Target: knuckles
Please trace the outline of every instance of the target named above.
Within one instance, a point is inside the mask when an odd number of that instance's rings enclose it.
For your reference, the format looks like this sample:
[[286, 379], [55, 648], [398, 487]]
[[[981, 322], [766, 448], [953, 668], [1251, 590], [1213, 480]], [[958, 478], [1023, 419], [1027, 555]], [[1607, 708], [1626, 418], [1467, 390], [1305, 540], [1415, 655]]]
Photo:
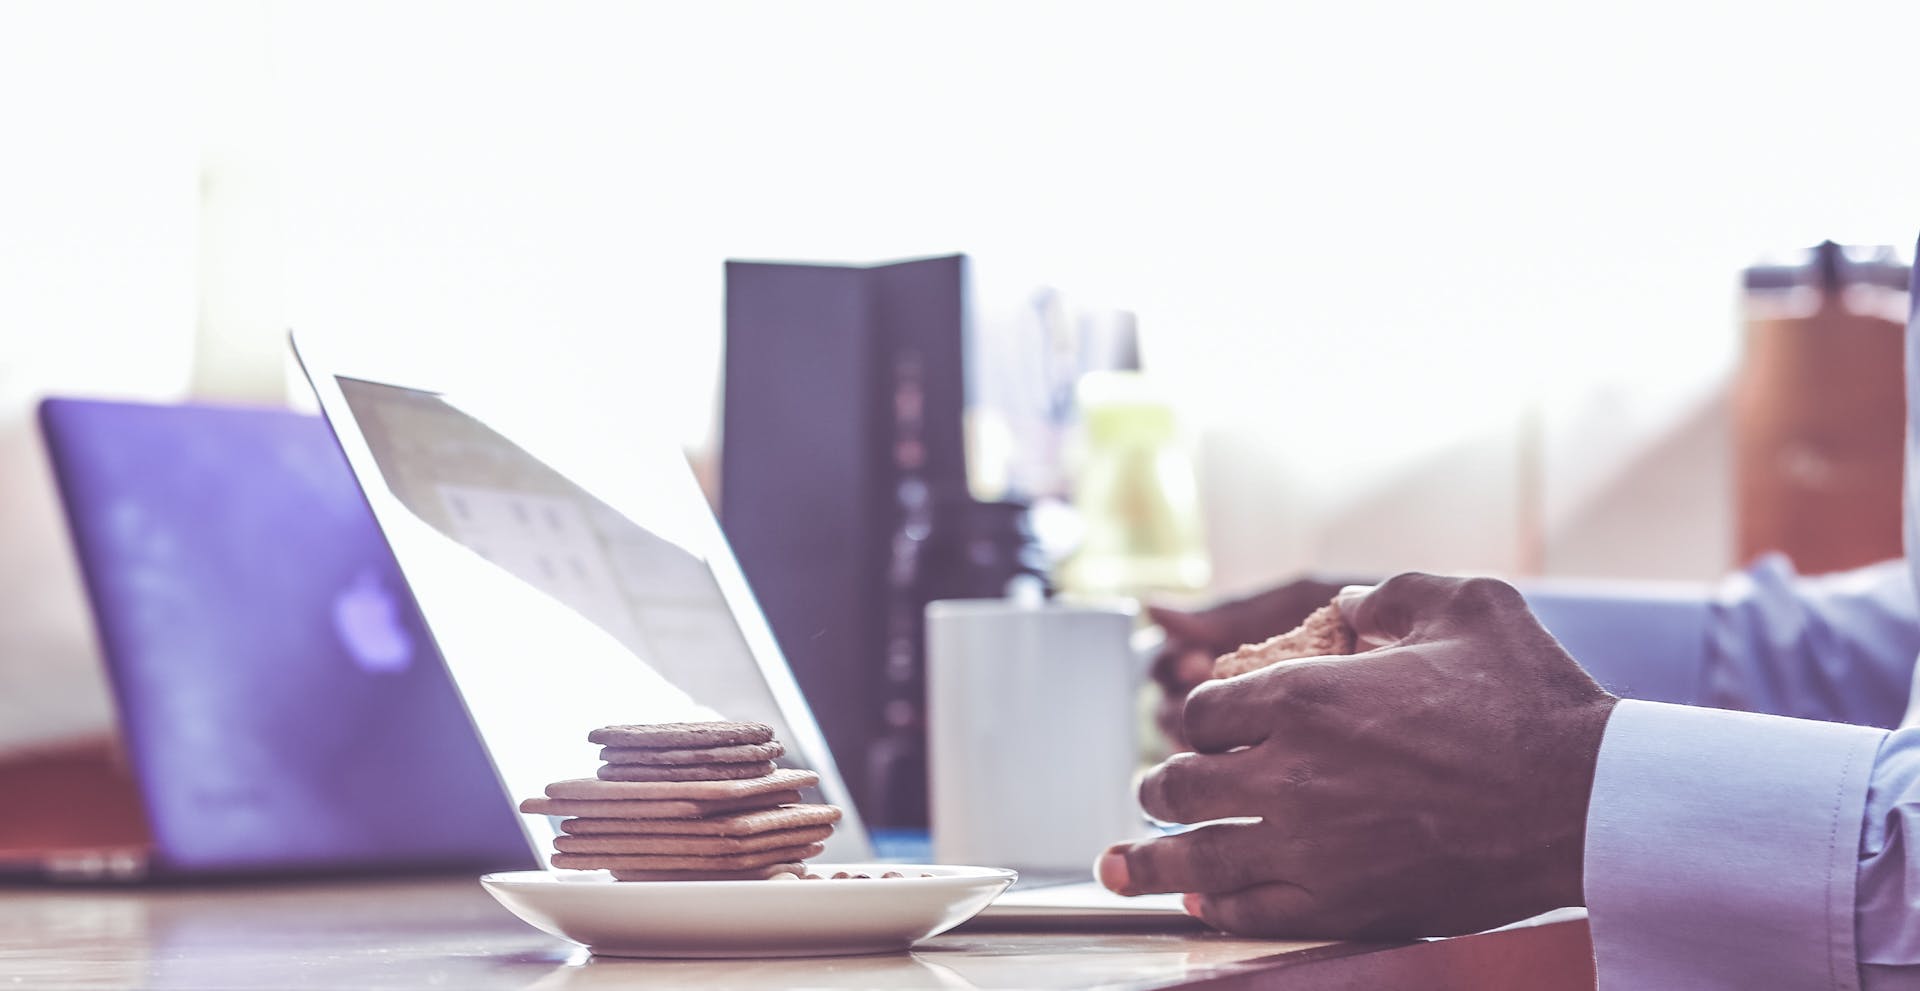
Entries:
[[1525, 609], [1524, 599], [1516, 588], [1505, 581], [1488, 577], [1473, 577], [1457, 580], [1458, 584], [1450, 597], [1457, 602], [1485, 611], [1505, 611], [1516, 607]]
[[1386, 579], [1367, 597], [1369, 601], [1385, 603], [1405, 603], [1417, 605], [1431, 601], [1443, 592], [1446, 585], [1456, 580], [1421, 572], [1403, 572]]
[[1488, 577], [1448, 577], [1412, 572], [1390, 577], [1363, 601], [1362, 613], [1355, 616], [1355, 623], [1404, 635], [1412, 632], [1417, 640], [1422, 629], [1431, 634], [1487, 627], [1506, 627], [1523, 618], [1531, 619], [1531, 613], [1520, 591], [1507, 582]]
[[1475, 605], [1495, 608], [1524, 604], [1524, 599], [1514, 586], [1499, 579], [1485, 576], [1457, 577], [1440, 576], [1419, 572], [1406, 572], [1392, 577], [1381, 583], [1371, 596], [1417, 609], [1461, 605]]

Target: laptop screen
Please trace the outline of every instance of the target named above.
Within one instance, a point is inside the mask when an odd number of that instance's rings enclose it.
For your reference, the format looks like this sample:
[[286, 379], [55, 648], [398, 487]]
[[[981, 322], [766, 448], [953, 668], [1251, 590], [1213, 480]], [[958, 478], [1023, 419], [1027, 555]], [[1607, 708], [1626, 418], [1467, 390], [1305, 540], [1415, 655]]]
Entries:
[[[790, 750], [782, 765], [816, 769], [838, 789], [814, 727], [797, 728], [789, 714], [803, 705], [778, 659], [790, 698], [783, 704], [710, 559], [719, 532], [678, 451], [607, 442], [615, 434], [529, 406], [481, 405], [430, 392], [336, 375], [341, 395], [387, 489], [405, 513], [380, 513], [382, 524], [501, 775], [515, 799], [538, 795], [551, 780], [593, 776], [599, 756], [585, 734], [597, 725], [719, 719], [759, 721], [771, 725]], [[856, 821], [841, 846], [829, 856], [859, 856], [864, 848]], [[823, 799], [846, 805], [842, 793]]]
[[153, 843], [148, 870], [173, 873], [293, 871], [468, 865], [531, 865], [519, 817], [508, 813], [496, 774], [412, 609], [403, 581], [332, 435], [319, 419], [282, 411], [199, 405], [160, 405], [53, 398], [43, 402], [41, 419], [111, 680], [127, 762], [138, 785]]

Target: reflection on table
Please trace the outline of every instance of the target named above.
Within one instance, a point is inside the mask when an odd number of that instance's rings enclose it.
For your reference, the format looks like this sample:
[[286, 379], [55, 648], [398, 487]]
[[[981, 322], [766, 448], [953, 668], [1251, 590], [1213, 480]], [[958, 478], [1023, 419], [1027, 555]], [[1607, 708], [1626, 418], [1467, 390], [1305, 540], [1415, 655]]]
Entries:
[[1215, 933], [1132, 931], [993, 931], [968, 928], [924, 942], [909, 954], [770, 960], [645, 960], [596, 957], [520, 923], [489, 898], [473, 878], [439, 878], [91, 888], [0, 887], [0, 985], [62, 990], [139, 987], [163, 990], [366, 988], [560, 989], [726, 987], [1077, 988], [1147, 989], [1205, 981], [1212, 987], [1255, 983], [1286, 967], [1289, 987], [1331, 987], [1362, 974], [1372, 986], [1500, 987], [1487, 976], [1517, 970], [1530, 987], [1592, 987], [1591, 960], [1584, 922], [1373, 952], [1364, 946], [1239, 939]]

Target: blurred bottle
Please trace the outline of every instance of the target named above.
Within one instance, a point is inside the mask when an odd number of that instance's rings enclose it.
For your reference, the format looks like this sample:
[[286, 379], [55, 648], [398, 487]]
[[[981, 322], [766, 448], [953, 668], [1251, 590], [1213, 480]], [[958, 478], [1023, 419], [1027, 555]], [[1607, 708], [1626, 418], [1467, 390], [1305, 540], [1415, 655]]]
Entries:
[[1146, 375], [1137, 371], [1091, 371], [1081, 377], [1076, 390], [1082, 441], [1072, 492], [1082, 529], [1079, 548], [1060, 570], [1060, 586], [1068, 593], [1085, 597], [1138, 596], [1159, 592], [1195, 592], [1205, 589], [1211, 576], [1194, 468], [1182, 443], [1174, 410]]
[[927, 604], [936, 600], [1005, 598], [1033, 604], [1043, 603], [1051, 592], [1045, 560], [1031, 528], [1026, 504], [1015, 502], [982, 503], [969, 499], [930, 500], [924, 487], [909, 486], [902, 489], [903, 521], [892, 542], [888, 572], [886, 659], [881, 693], [883, 726], [867, 751], [865, 773], [871, 801], [861, 810], [871, 823], [884, 828], [922, 828], [929, 822], [925, 704], [924, 619]]
[[1841, 570], [1901, 556], [1901, 488], [1905, 410], [1903, 357], [1907, 270], [1890, 248], [1845, 248], [1828, 241], [1796, 264], [1752, 267], [1745, 272], [1745, 342], [1735, 393], [1737, 556], [1741, 565], [1766, 552], [1784, 552], [1804, 574]]

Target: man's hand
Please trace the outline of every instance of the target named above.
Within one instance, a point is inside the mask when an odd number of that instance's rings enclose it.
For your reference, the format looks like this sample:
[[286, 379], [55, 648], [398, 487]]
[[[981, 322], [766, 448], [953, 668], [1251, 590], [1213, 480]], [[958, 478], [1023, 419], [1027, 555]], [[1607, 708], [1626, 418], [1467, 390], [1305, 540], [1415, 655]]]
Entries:
[[1298, 626], [1311, 612], [1329, 602], [1344, 584], [1371, 584], [1371, 579], [1339, 583], [1305, 576], [1248, 597], [1223, 603], [1199, 612], [1190, 612], [1149, 604], [1147, 614], [1165, 632], [1165, 642], [1152, 663], [1151, 674], [1162, 693], [1156, 709], [1157, 724], [1176, 750], [1188, 749], [1183, 732], [1182, 714], [1188, 693], [1210, 678], [1214, 659], [1245, 644], [1256, 643]]
[[1602, 690], [1534, 619], [1518, 592], [1501, 581], [1406, 574], [1341, 604], [1359, 638], [1390, 645], [1353, 656], [1296, 660], [1197, 688], [1188, 699], [1184, 729], [1196, 753], [1178, 755], [1149, 772], [1139, 789], [1143, 809], [1160, 819], [1189, 823], [1253, 816], [1258, 822], [1222, 823], [1108, 850], [1099, 863], [1100, 880], [1119, 893], [1186, 892], [1188, 911], [1220, 929], [1246, 934], [1341, 938], [1398, 938], [1476, 932], [1560, 906], [1583, 904], [1582, 867], [1585, 820], [1598, 749], [1615, 698]]

